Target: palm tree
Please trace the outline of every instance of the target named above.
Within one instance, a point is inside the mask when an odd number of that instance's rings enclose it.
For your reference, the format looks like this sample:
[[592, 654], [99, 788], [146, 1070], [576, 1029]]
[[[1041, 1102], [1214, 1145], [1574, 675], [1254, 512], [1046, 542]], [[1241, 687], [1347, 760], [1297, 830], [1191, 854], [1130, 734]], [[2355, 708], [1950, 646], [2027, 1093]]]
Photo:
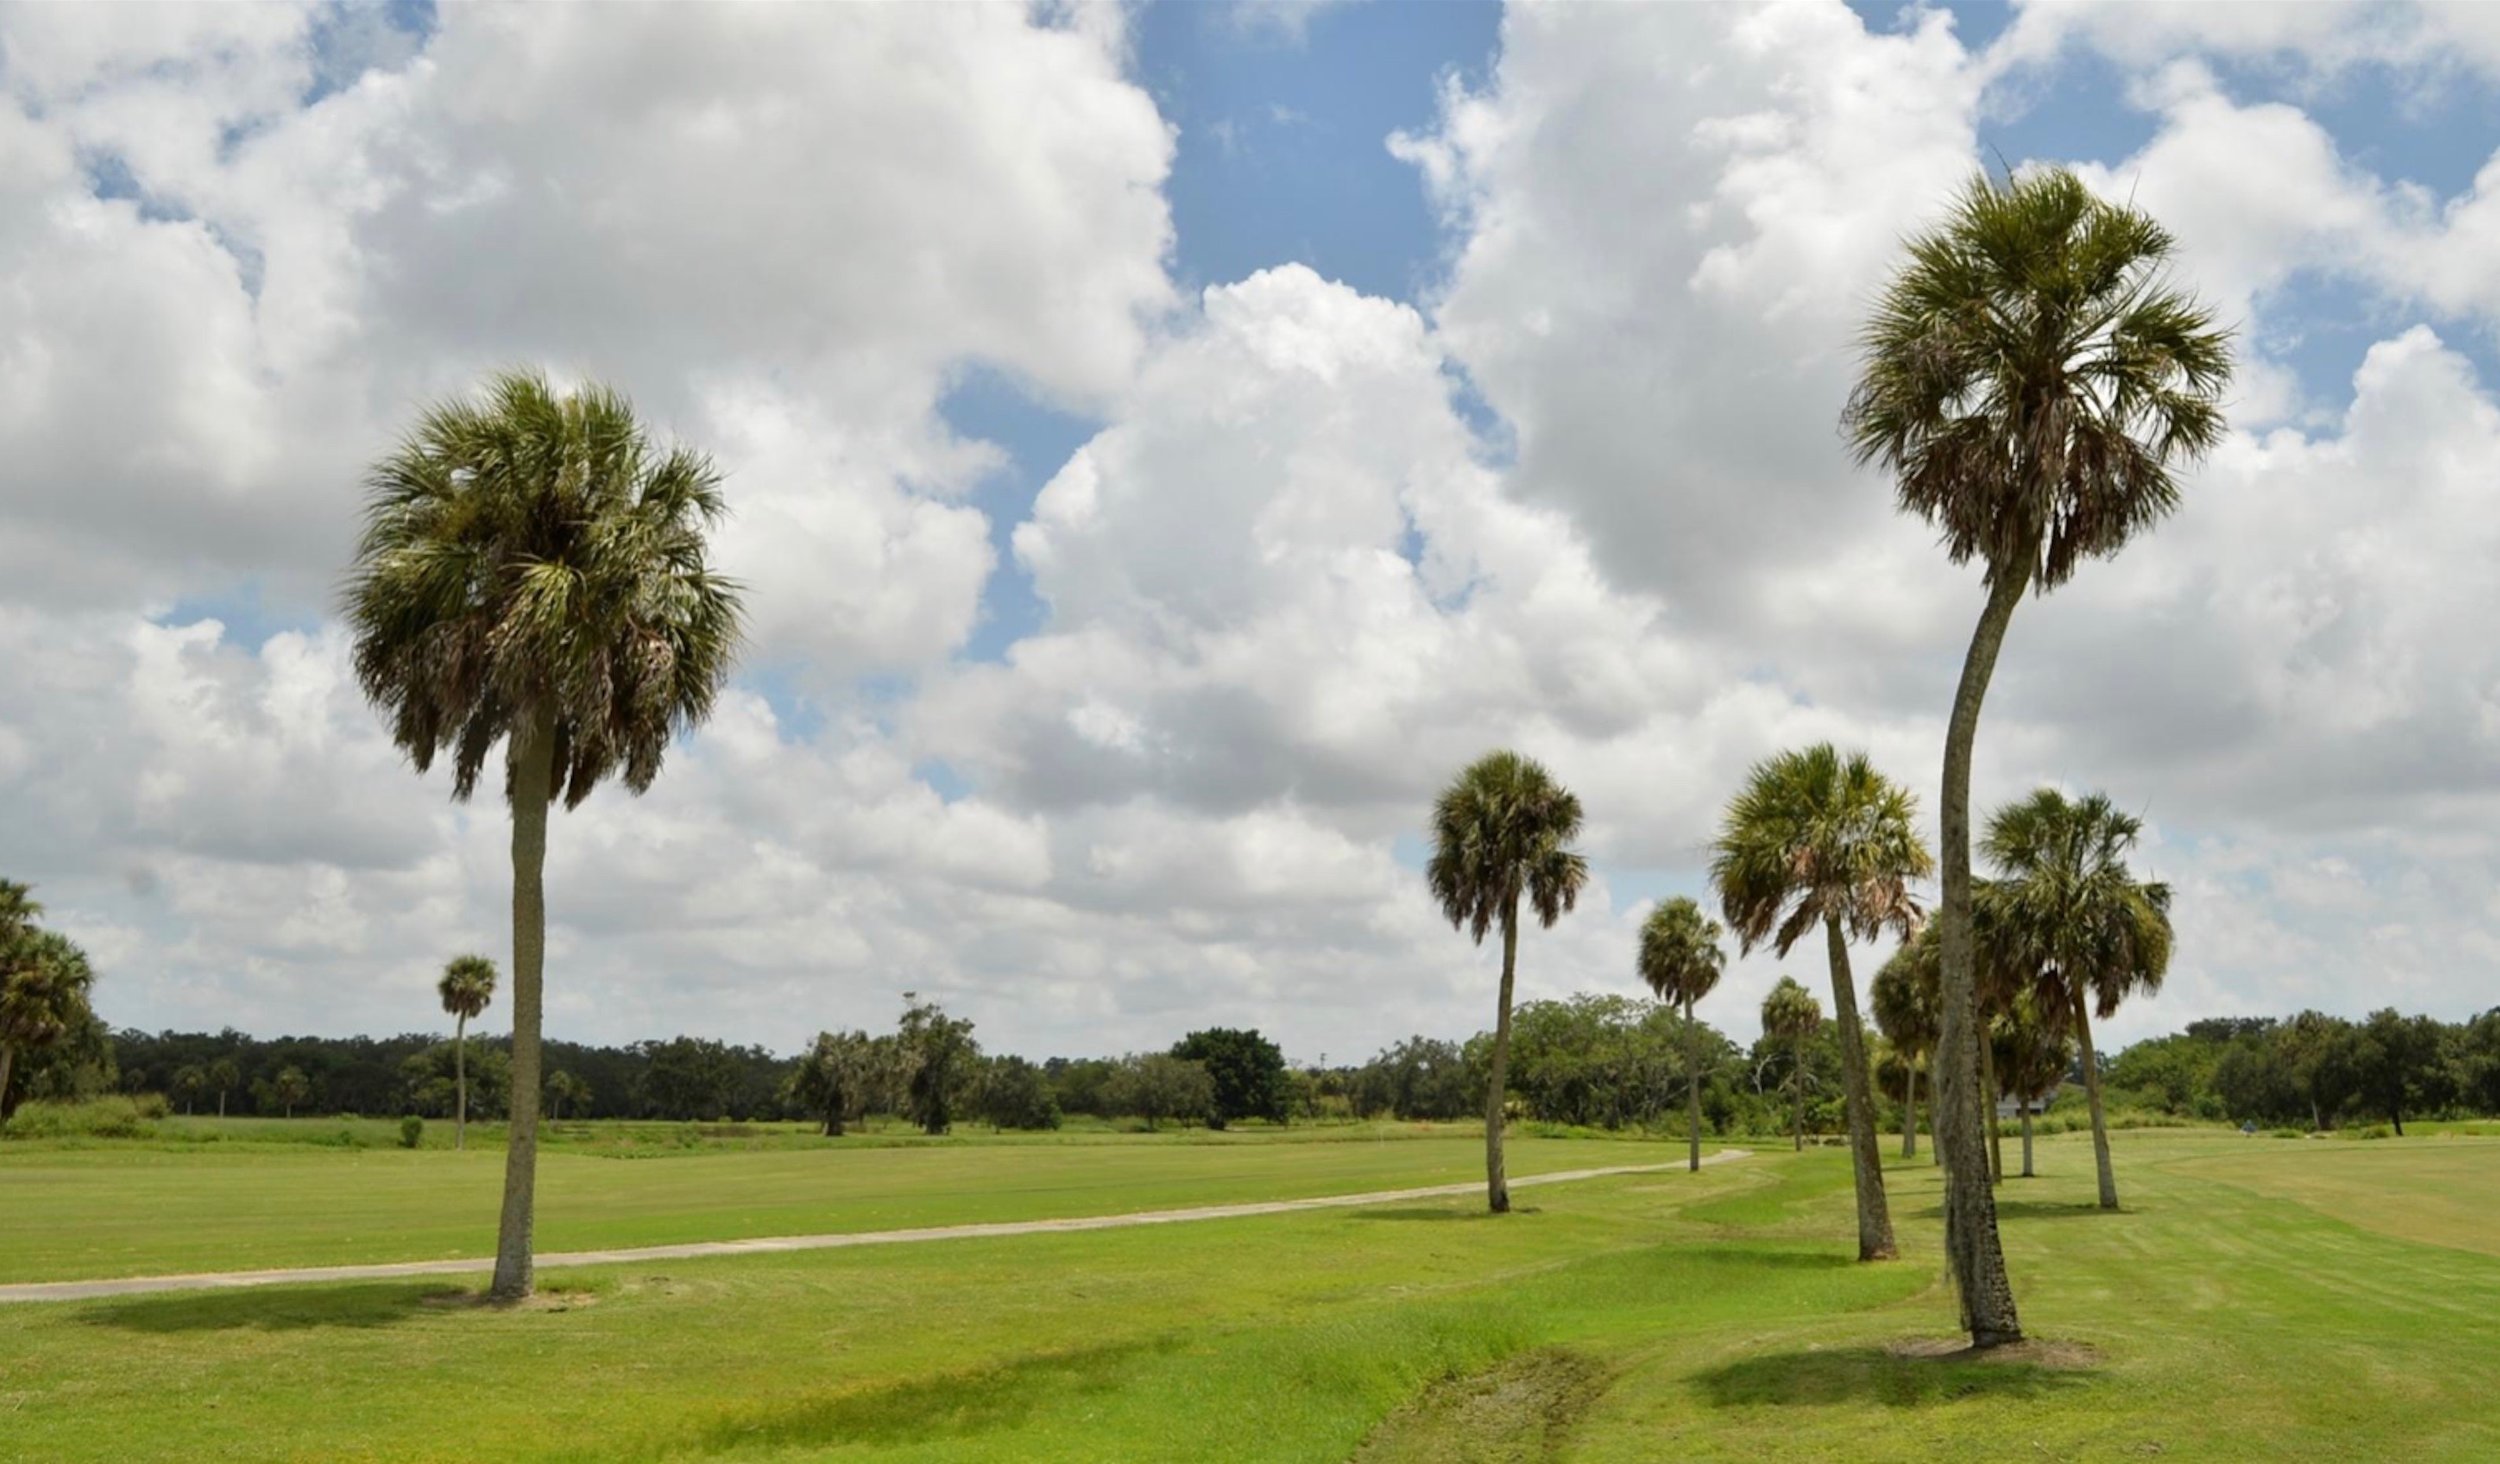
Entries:
[[206, 1071], [208, 1083], [218, 1093], [218, 1116], [222, 1119], [226, 1114], [227, 1094], [240, 1083], [240, 1071], [236, 1062], [230, 1057], [221, 1057], [208, 1064]]
[[1766, 941], [1784, 959], [1797, 941], [1820, 926], [1825, 938], [1843, 1073], [1845, 1109], [1855, 1180], [1861, 1261], [1897, 1256], [1884, 1187], [1865, 1038], [1848, 953], [1850, 939], [1869, 940], [1889, 930], [1906, 935], [1917, 928], [1921, 913], [1909, 886], [1933, 871], [1933, 860], [1916, 830], [1915, 799], [1876, 770], [1863, 752], [1845, 756], [1827, 743], [1774, 756], [1756, 764], [1724, 815], [1710, 870], [1727, 919], [1747, 954]]
[[1870, 986], [1870, 1004], [1876, 1025], [1893, 1046], [1904, 1068], [1903, 1158], [1915, 1158], [1917, 1151], [1917, 1082], [1920, 1072], [1930, 1063], [1937, 1038], [1937, 964], [1931, 926], [1922, 926], [1919, 933], [1904, 940], [1879, 971]]
[[18, 1052], [46, 1049], [75, 1030], [90, 1017], [88, 994], [95, 976], [83, 952], [63, 935], [22, 924], [4, 949], [0, 947], [0, 1118], [8, 1113], [9, 1089]]
[[550, 1117], [556, 1120], [562, 1120], [565, 1104], [578, 1101], [580, 1085], [569, 1071], [557, 1070], [547, 1077], [545, 1086], [551, 1110]]
[[1686, 1035], [1690, 1125], [1689, 1168], [1696, 1173], [1700, 1166], [1701, 1111], [1700, 1080], [1702, 1063], [1700, 1030], [1692, 1015], [1695, 1003], [1714, 989], [1724, 971], [1725, 955], [1720, 946], [1721, 927], [1707, 918], [1697, 903], [1688, 897], [1678, 897], [1660, 902], [1647, 917], [1640, 933], [1637, 960], [1640, 976], [1659, 1000], [1680, 1005]]
[[1502, 936], [1502, 965], [1487, 1100], [1486, 1132], [1488, 1201], [1492, 1213], [1507, 1213], [1509, 1201], [1503, 1158], [1505, 1088], [1522, 898], [1547, 929], [1574, 906], [1589, 876], [1585, 858], [1569, 847], [1582, 828], [1581, 803], [1537, 762], [1507, 750], [1489, 753], [1464, 770], [1439, 796], [1432, 811], [1432, 852], [1426, 871], [1430, 890], [1447, 918], [1479, 945], [1496, 924]]
[[1791, 1045], [1793, 1061], [1791, 1078], [1794, 1100], [1796, 1150], [1802, 1153], [1805, 1118], [1807, 1063], [1806, 1048], [1824, 1020], [1821, 1007], [1812, 994], [1791, 978], [1783, 975], [1766, 997], [1761, 1009], [1761, 1025], [1766, 1035]]
[[298, 1068], [290, 1065], [281, 1069], [270, 1082], [267, 1094], [282, 1106], [283, 1116], [291, 1120], [293, 1107], [307, 1098], [311, 1092], [309, 1078]]
[[183, 1100], [185, 1117], [191, 1114], [197, 1097], [207, 1086], [207, 1074], [200, 1065], [192, 1064], [179, 1067], [172, 1077], [172, 1088]]
[[1999, 876], [1993, 883], [2001, 902], [2000, 924], [2008, 958], [2036, 990], [2043, 1005], [2058, 1010], [2079, 1043], [2091, 1116], [2101, 1208], [2119, 1207], [2089, 1018], [2110, 1019], [2129, 996], [2159, 992], [2172, 947], [2169, 886], [2134, 879], [2125, 858], [2141, 834], [2141, 823], [2097, 793], [2070, 800], [2053, 788], [2042, 788], [1991, 817], [1981, 848]]
[[490, 1005], [498, 976], [493, 962], [482, 955], [466, 954], [449, 961], [437, 986], [444, 1010], [456, 1017], [456, 1150], [465, 1150], [466, 1079], [465, 1074], [465, 1023], [477, 1017]]
[[1947, 1163], [1947, 1253], [1966, 1328], [1978, 1348], [2020, 1340], [2021, 1333], [1974, 1121], [1979, 1042], [1973, 1012], [1969, 776], [1979, 712], [2012, 613], [2027, 588], [2054, 589], [2087, 557], [2107, 557], [2168, 513], [2179, 499], [2172, 469], [2209, 451], [2225, 430], [2219, 399], [2230, 372], [2229, 337], [2207, 309], [2169, 283], [2172, 236], [2144, 212], [2098, 200], [2070, 170], [2048, 167], [2001, 179], [1975, 177], [1939, 227], [1909, 243], [1909, 261], [1886, 289], [1862, 335], [1862, 375], [1843, 413], [1843, 428], [1860, 463], [1880, 463], [1893, 474], [1900, 506], [1936, 525], [1953, 562], [1983, 561], [1988, 596], [1969, 647], [1948, 724], [1943, 763], [1939, 1112]]
[[559, 795], [573, 808], [613, 773], [637, 794], [650, 787], [676, 734], [704, 721], [727, 677], [740, 631], [736, 587], [707, 567], [705, 532], [725, 512], [716, 471], [704, 456], [682, 447], [659, 450], [619, 394], [596, 385], [561, 394], [538, 374], [497, 375], [479, 400], [451, 400], [424, 411], [409, 436], [371, 470], [363, 534], [345, 597], [360, 682], [421, 774], [448, 752], [455, 800], [470, 798], [499, 742], [512, 821], [513, 1006], [510, 1135], [492, 1295], [510, 1301], [531, 1292], [536, 1138], [540, 1100], [547, 810]]
[[2021, 1118], [2022, 1178], [2035, 1178], [2033, 1117], [2037, 1106], [2054, 1093], [2068, 1069], [2074, 1048], [2061, 1007], [2044, 1002], [2036, 989], [2026, 991], [2005, 1010], [1991, 1032], [1995, 1071], [2000, 1074], [2005, 1094], [2016, 1101]]

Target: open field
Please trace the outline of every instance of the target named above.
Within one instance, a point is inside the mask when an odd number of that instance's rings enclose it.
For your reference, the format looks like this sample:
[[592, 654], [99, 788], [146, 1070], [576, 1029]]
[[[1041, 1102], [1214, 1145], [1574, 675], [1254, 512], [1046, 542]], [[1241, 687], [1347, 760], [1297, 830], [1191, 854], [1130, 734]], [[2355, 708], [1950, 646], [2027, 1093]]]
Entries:
[[[540, 1305], [499, 1313], [437, 1284], [380, 1282], [12, 1309], [0, 1329], [0, 1450], [28, 1458], [1055, 1459], [1871, 1458], [2486, 1459], [2500, 1454], [2489, 1390], [2500, 1349], [2500, 1259], [2483, 1248], [2500, 1201], [2500, 1142], [2456, 1137], [2349, 1146], [2150, 1131], [2117, 1138], [2129, 1212], [2092, 1213], [2088, 1140], [2045, 1141], [2045, 1179], [2006, 1185], [2007, 1239], [2030, 1330], [2061, 1345], [1979, 1363], [1895, 1355], [1898, 1343], [1952, 1332], [1951, 1302], [1937, 1284], [1935, 1172], [1919, 1161], [1891, 1175], [1909, 1260], [1881, 1268], [1850, 1265], [1846, 1159], [1836, 1149], [1527, 1191], [1529, 1212], [1493, 1221], [1462, 1200], [1131, 1230], [598, 1269], [565, 1275]], [[896, 1165], [882, 1201], [939, 1224], [975, 1202], [908, 1165], [924, 1156], [1034, 1167], [1001, 1184], [1118, 1199], [1092, 1145], [863, 1150], [845, 1180], [867, 1187]], [[1239, 1152], [1321, 1162], [1331, 1145], [1165, 1146], [1137, 1174], [1166, 1203], [1245, 1185]], [[98, 1154], [13, 1157], [0, 1171], [13, 1211], [73, 1156], [143, 1187], [159, 1156]], [[246, 1156], [306, 1205], [352, 1198], [373, 1155], [334, 1154], [327, 1184], [269, 1151]], [[717, 1187], [792, 1156], [758, 1154], [588, 1165], [620, 1186], [653, 1169], [709, 1174]], [[180, 1207], [148, 1205], [124, 1246], [161, 1257], [191, 1246]], [[691, 1229], [737, 1223], [735, 1209], [669, 1221], [654, 1190], [634, 1224]], [[1625, 1145], [1557, 1144], [1551, 1169], [1614, 1161]], [[377, 1210], [371, 1243], [404, 1242]]]

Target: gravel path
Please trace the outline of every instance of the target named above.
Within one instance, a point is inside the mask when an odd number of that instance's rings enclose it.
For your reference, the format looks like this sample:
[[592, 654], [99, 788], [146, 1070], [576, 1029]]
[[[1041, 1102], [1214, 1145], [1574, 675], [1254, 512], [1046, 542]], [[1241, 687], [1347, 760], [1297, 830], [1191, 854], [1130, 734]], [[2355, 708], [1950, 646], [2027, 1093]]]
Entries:
[[[534, 1262], [539, 1269], [790, 1252], [848, 1247], [1085, 1231], [1236, 1218], [1447, 1197], [1481, 1191], [1481, 1180], [1387, 1191], [1071, 1218], [689, 1243], [595, 1251], [540, 1253]], [[492, 1257], [0, 1285], [0, 1304], [95, 1299], [129, 1295], [258, 1286], [491, 1273]], [[1684, 1167], [1685, 1160], [1662, 1164], [1589, 1168], [1512, 1178], [1512, 1189], [1624, 1175], [1658, 1173]], [[1705, 1165], [1749, 1156], [1750, 1150], [1728, 1149], [1704, 1156]]]

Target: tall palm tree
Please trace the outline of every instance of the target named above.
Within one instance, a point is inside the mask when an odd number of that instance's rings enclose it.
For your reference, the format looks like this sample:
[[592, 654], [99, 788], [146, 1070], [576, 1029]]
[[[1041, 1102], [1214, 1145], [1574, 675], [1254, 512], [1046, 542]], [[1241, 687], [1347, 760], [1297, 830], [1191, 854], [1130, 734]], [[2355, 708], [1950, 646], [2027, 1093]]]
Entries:
[[1640, 932], [1637, 961], [1640, 976], [1659, 1000], [1680, 1005], [1685, 1026], [1690, 1128], [1689, 1168], [1696, 1173], [1700, 1166], [1701, 1107], [1700, 1091], [1701, 1061], [1700, 1030], [1694, 1019], [1694, 1004], [1714, 989], [1724, 971], [1725, 955], [1720, 945], [1721, 927], [1708, 919], [1694, 899], [1678, 897], [1660, 902], [1647, 917]]
[[1523, 898], [1547, 929], [1574, 906], [1589, 876], [1585, 858], [1569, 847], [1580, 833], [1583, 818], [1580, 801], [1534, 760], [1506, 750], [1488, 753], [1462, 772], [1437, 798], [1431, 814], [1432, 851], [1426, 871], [1429, 888], [1447, 918], [1479, 945], [1497, 924], [1502, 937], [1502, 962], [1487, 1102], [1486, 1130], [1488, 1201], [1492, 1213], [1507, 1213], [1509, 1201], [1503, 1158], [1504, 1105], [1521, 905]]
[[2086, 557], [2109, 556], [2173, 509], [2179, 497], [2173, 469], [2209, 451], [2225, 431], [2220, 399], [2231, 369], [2229, 339], [2208, 310], [2169, 282], [2173, 237], [2144, 212], [2096, 199], [2071, 171], [2051, 167], [2004, 178], [1975, 177], [1938, 227], [1910, 242], [1908, 262], [1886, 289], [1861, 336], [1862, 371], [1841, 422], [1857, 458], [1892, 472], [1900, 506], [1935, 525], [1953, 562], [1983, 561], [1988, 596], [1969, 647], [1947, 728], [1939, 814], [1942, 838], [1940, 1108], [1947, 1165], [1947, 1253], [1966, 1328], [1978, 1348], [2020, 1340], [2019, 1318], [2004, 1263], [1973, 1101], [1979, 1046], [1973, 1014], [1969, 776], [1980, 707], [2013, 611], [2026, 590], [2062, 584]]
[[46, 1049], [75, 1030], [91, 1016], [88, 996], [95, 976], [82, 950], [59, 933], [21, 925], [5, 947], [0, 947], [0, 1118], [8, 1114], [9, 1089], [18, 1052]]
[[2130, 995], [2158, 993], [2172, 949], [2169, 886], [2135, 879], [2125, 860], [2141, 833], [2141, 823], [2098, 793], [2070, 799], [2050, 787], [1996, 811], [1982, 841], [1982, 852], [1996, 870], [2005, 951], [2045, 1004], [2059, 1011], [2079, 1042], [2092, 1123], [2101, 1208], [2118, 1209], [2098, 1068], [2090, 1032], [2091, 1016], [2110, 1019]]
[[1801, 937], [1820, 926], [1825, 939], [1843, 1073], [1845, 1114], [1853, 1162], [1861, 1260], [1891, 1259], [1897, 1254], [1886, 1202], [1865, 1038], [1848, 953], [1849, 941], [1916, 930], [1921, 914], [1910, 884], [1933, 873], [1933, 860], [1917, 831], [1914, 798], [1875, 769], [1863, 752], [1845, 755], [1827, 743], [1773, 756], [1757, 764], [1724, 815], [1710, 871], [1727, 919], [1747, 953], [1765, 942], [1783, 959]]
[[1893, 1046], [1903, 1066], [1905, 1095], [1902, 1155], [1907, 1159], [1917, 1156], [1917, 1085], [1919, 1074], [1930, 1064], [1937, 1038], [1937, 964], [1931, 926], [1922, 926], [1919, 933], [1904, 940], [1879, 971], [1870, 986], [1870, 1003], [1875, 1024]]
[[437, 986], [444, 1010], [456, 1017], [456, 1150], [465, 1150], [466, 1081], [465, 1076], [465, 1023], [477, 1017], [490, 1005], [498, 976], [493, 962], [482, 955], [466, 954], [449, 961]]
[[2016, 1101], [2020, 1115], [2022, 1155], [2020, 1178], [2035, 1178], [2033, 1117], [2037, 1106], [2055, 1092], [2073, 1057], [2074, 1045], [2062, 1007], [2043, 1000], [2043, 993], [2035, 989], [2025, 991], [2005, 1009], [1990, 1033], [1995, 1067], [2006, 1095]]
[[561, 393], [540, 375], [514, 372], [492, 378], [481, 397], [448, 401], [424, 411], [406, 439], [371, 469], [364, 530], [345, 597], [360, 682], [421, 774], [448, 752], [455, 800], [470, 797], [499, 743], [512, 822], [513, 976], [510, 1139], [492, 1295], [514, 1300], [531, 1292], [535, 1157], [540, 1100], [547, 810], [559, 795], [575, 807], [613, 773], [637, 794], [651, 785], [675, 736], [706, 718], [728, 674], [740, 631], [737, 588], [708, 567], [705, 533], [725, 512], [716, 470], [700, 453], [654, 445], [621, 395], [599, 386]]
[[1790, 1045], [1792, 1057], [1791, 1085], [1793, 1090], [1796, 1150], [1802, 1153], [1806, 1103], [1807, 1045], [1823, 1023], [1821, 1006], [1814, 996], [1792, 978], [1783, 975], [1765, 998], [1759, 1019], [1766, 1035]]

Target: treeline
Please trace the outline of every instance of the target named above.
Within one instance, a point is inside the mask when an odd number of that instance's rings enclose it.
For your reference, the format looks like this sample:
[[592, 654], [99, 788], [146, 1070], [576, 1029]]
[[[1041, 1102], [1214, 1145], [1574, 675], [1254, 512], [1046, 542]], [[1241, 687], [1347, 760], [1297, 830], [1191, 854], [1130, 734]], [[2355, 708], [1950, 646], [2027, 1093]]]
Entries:
[[[1289, 1066], [1278, 1046], [1254, 1030], [1207, 1028], [1166, 1049], [1118, 1057], [1030, 1059], [984, 1052], [969, 1021], [913, 997], [891, 1032], [829, 1031], [795, 1056], [693, 1036], [602, 1046], [551, 1040], [546, 1046], [551, 1117], [693, 1121], [806, 1119], [835, 1131], [881, 1119], [943, 1133], [959, 1124], [1043, 1131], [1071, 1116], [1154, 1127], [1343, 1119], [1470, 1120], [1484, 1113], [1491, 1034], [1460, 1041], [1414, 1035], [1357, 1064]], [[2460, 1024], [2384, 1011], [2357, 1022], [2310, 1012], [2291, 1018], [2214, 1018], [2127, 1048], [2103, 1067], [2113, 1106], [2192, 1119], [2312, 1127], [2500, 1114], [2500, 1007]], [[1705, 1127], [1717, 1134], [1782, 1132], [1802, 1096], [1809, 1132], [1838, 1131], [1842, 1090], [1835, 1031], [1827, 1025], [1799, 1049], [1767, 1037], [1742, 1046], [1703, 1022], [1691, 1046], [1680, 1013], [1660, 1003], [1614, 995], [1585, 995], [1516, 1009], [1506, 1111], [1518, 1119], [1595, 1129], [1680, 1129], [1689, 1051], [1700, 1053]], [[449, 1116], [454, 1104], [452, 1043], [438, 1034], [337, 1038], [107, 1030], [97, 1021], [30, 1059], [16, 1088], [23, 1098], [72, 1098], [107, 1091], [160, 1092], [182, 1113]], [[471, 1116], [500, 1120], [508, 1102], [508, 1050], [502, 1038], [472, 1037], [467, 1045]], [[1878, 1070], [1897, 1124], [1901, 1084], [1879, 1049]]]
[[2183, 1033], [2137, 1043], [2120, 1054], [2106, 1069], [2107, 1084], [2142, 1107], [2187, 1117], [2323, 1129], [2354, 1121], [2385, 1122], [2401, 1135], [2405, 1119], [2500, 1115], [2500, 1006], [2458, 1024], [2383, 1009], [2358, 1022], [2311, 1011], [2289, 1018], [2214, 1018], [2191, 1023]]

